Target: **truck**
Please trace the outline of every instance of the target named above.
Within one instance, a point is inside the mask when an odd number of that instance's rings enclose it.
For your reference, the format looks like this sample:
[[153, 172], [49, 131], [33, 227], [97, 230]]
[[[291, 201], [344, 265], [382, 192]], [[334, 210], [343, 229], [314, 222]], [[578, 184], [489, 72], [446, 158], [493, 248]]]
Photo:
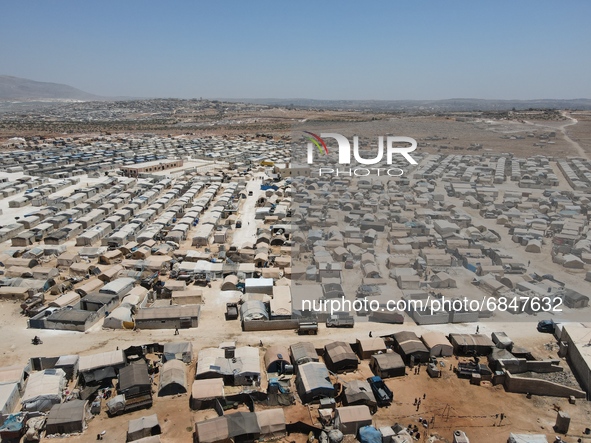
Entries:
[[297, 331], [298, 335], [308, 334], [309, 335], [317, 335], [318, 329], [318, 322], [315, 320], [301, 320], [299, 323]]
[[456, 371], [459, 378], [471, 378], [473, 374], [479, 374], [489, 380], [492, 376], [492, 372], [489, 367], [485, 364], [480, 363], [480, 360], [478, 356], [474, 356], [473, 360], [459, 363]]
[[353, 328], [354, 324], [354, 318], [351, 316], [341, 316], [333, 315], [328, 317], [326, 321], [326, 327], [344, 327]]
[[391, 404], [393, 400], [393, 393], [379, 376], [372, 376], [367, 379], [367, 381], [370, 385], [376, 399], [378, 406], [385, 406]]
[[108, 415], [112, 417], [137, 410], [151, 407], [153, 402], [151, 393], [147, 394], [131, 397], [133, 398], [127, 398], [123, 393], [112, 398], [106, 403], [108, 410]]

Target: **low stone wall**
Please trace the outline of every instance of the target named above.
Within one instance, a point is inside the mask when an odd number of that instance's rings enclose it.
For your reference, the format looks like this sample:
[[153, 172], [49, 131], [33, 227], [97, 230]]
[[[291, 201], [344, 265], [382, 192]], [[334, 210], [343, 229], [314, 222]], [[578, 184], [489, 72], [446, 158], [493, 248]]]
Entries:
[[523, 377], [519, 377], [507, 372], [506, 375], [504, 385], [506, 391], [509, 392], [530, 394], [543, 396], [564, 397], [568, 397], [573, 396], [577, 398], [584, 398], [587, 394], [583, 391], [546, 380]]

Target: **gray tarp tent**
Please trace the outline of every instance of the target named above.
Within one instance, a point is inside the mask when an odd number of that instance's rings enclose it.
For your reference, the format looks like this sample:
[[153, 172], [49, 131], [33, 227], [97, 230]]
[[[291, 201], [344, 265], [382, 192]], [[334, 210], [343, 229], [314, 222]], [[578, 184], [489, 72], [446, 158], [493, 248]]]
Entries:
[[127, 441], [128, 442], [136, 441], [140, 439], [152, 436], [161, 434], [161, 430], [158, 419], [157, 414], [146, 416], [138, 418], [139, 419], [130, 420], [128, 424]]
[[366, 405], [374, 408], [377, 404], [374, 394], [369, 383], [364, 380], [352, 380], [346, 383], [345, 388], [345, 397], [344, 401], [345, 405]]
[[158, 392], [158, 396], [177, 395], [175, 394], [187, 393], [187, 384], [185, 370], [185, 365], [182, 361], [174, 359], [176, 360], [170, 360], [163, 364], [160, 373], [160, 383]]
[[349, 344], [344, 342], [333, 342], [325, 345], [325, 361], [328, 368], [334, 372], [339, 372], [358, 369], [358, 359], [356, 355]]
[[59, 434], [68, 434], [78, 432], [80, 433], [84, 431], [85, 421], [87, 415], [88, 402], [84, 400], [70, 400], [69, 402], [54, 405], [49, 412], [46, 424], [46, 435]]

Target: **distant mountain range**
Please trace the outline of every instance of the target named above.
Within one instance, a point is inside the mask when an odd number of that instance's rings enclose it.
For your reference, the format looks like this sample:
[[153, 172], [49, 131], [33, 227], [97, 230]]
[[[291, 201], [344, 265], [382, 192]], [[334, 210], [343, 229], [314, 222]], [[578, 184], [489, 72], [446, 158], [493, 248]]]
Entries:
[[6, 101], [13, 100], [78, 100], [85, 101], [104, 100], [107, 98], [85, 92], [67, 85], [47, 82], [41, 82], [10, 76], [0, 75], [0, 100]]
[[[224, 99], [220, 101], [236, 103], [246, 103], [286, 107], [352, 110], [383, 111], [445, 112], [494, 111], [537, 109], [572, 109], [591, 110], [591, 99], [571, 99], [557, 100], [551, 99], [529, 100], [448, 99], [444, 100], [326, 100], [304, 99], [270, 99]], [[69, 100], [92, 101], [142, 100], [141, 98], [123, 97], [105, 97], [92, 94], [64, 84], [42, 82], [10, 76], [0, 75], [0, 100], [5, 102], [14, 101], [50, 101]]]

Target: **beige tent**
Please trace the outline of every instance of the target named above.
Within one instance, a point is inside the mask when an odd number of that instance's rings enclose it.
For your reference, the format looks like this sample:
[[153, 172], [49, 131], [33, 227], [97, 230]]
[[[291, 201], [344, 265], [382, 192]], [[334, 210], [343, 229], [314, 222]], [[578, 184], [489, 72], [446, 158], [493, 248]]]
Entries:
[[237, 276], [235, 275], [230, 274], [224, 278], [221, 288], [222, 291], [235, 290], [237, 289], [237, 285], [239, 281]]
[[213, 378], [211, 379], [194, 380], [191, 391], [190, 405], [192, 409], [196, 410], [208, 408], [212, 408], [213, 404], [212, 400], [224, 397], [224, 385], [223, 378]]
[[449, 357], [453, 355], [453, 347], [449, 341], [442, 332], [432, 331], [423, 334], [421, 338], [426, 347], [429, 349], [431, 357]]
[[286, 421], [284, 411], [282, 408], [275, 408], [255, 412], [257, 421], [260, 429], [260, 436], [270, 436], [279, 437], [286, 434]]
[[60, 307], [73, 306], [78, 303], [81, 297], [78, 293], [72, 291], [63, 294], [57, 298], [53, 301], [49, 303], [48, 307]]
[[386, 347], [384, 339], [380, 337], [375, 337], [373, 338], [369, 338], [357, 339], [357, 343], [359, 350], [359, 354], [362, 359], [369, 359], [373, 354], [377, 354], [380, 352], [386, 352]]
[[527, 245], [525, 249], [526, 252], [535, 253], [541, 253], [542, 244], [541, 240], [534, 239], [530, 239], [527, 244]]
[[172, 291], [172, 304], [178, 305], [199, 304], [204, 303], [203, 292], [201, 289], [195, 288], [197, 289], [189, 289], [182, 291]]
[[365, 405], [356, 405], [354, 406], [349, 406], [336, 408], [335, 417], [335, 427], [340, 430], [343, 434], [356, 435], [361, 427], [372, 425], [372, 416], [369, 407]]

